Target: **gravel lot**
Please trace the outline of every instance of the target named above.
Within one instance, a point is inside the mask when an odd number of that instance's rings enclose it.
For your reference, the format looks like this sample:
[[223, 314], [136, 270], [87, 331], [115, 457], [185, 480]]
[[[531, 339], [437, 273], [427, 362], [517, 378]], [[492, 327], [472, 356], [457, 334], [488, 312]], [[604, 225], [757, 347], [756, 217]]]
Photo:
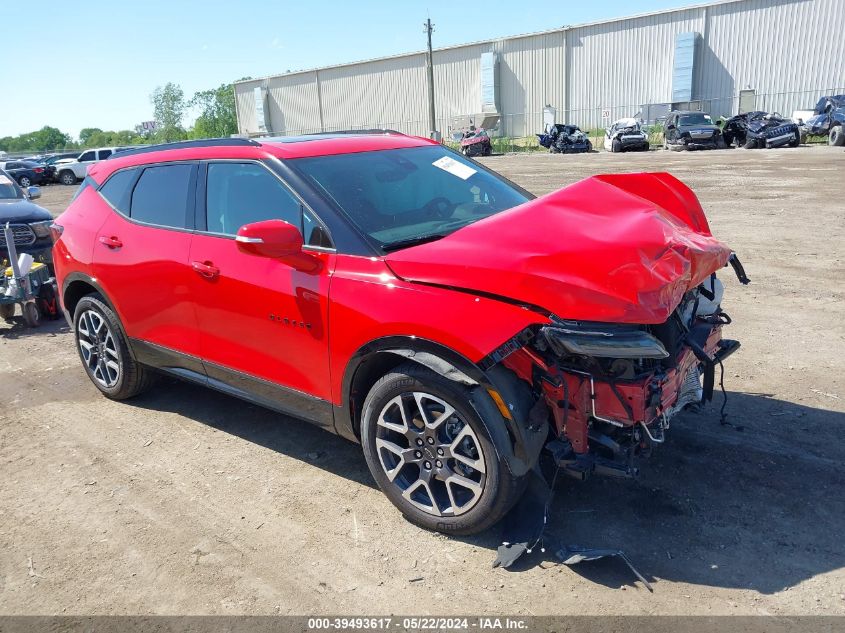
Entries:
[[[476, 538], [454, 539], [424, 532], [405, 522], [374, 486], [358, 447], [308, 425], [210, 391], [167, 379], [151, 394], [119, 404], [101, 397], [82, 371], [67, 327], [56, 321], [36, 331], [0, 324], [0, 613], [79, 614], [338, 614], [845, 614], [845, 496], [843, 492], [845, 413], [845, 209], [843, 205], [844, 152], [827, 146], [783, 150], [674, 153], [496, 156], [484, 162], [539, 195], [595, 173], [667, 170], [688, 183], [700, 196], [715, 234], [739, 252], [753, 284], [743, 288], [727, 270], [725, 309], [735, 318], [726, 335], [742, 340], [743, 349], [728, 361], [726, 379], [732, 428], [718, 425], [719, 398], [701, 414], [683, 414], [636, 483], [600, 479], [559, 485], [549, 530], [564, 543], [622, 548], [656, 587], [650, 595], [621, 564], [610, 559], [568, 568], [538, 558], [514, 571], [490, 568], [499, 535], [494, 531]], [[68, 203], [73, 187], [45, 186], [41, 203], [57, 214]]]

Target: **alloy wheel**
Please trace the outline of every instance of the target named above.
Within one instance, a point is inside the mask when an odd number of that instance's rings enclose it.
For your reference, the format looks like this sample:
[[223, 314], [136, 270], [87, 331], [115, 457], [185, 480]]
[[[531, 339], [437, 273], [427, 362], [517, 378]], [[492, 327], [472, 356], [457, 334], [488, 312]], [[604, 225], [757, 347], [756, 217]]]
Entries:
[[77, 340], [82, 357], [87, 369], [95, 381], [105, 388], [113, 388], [118, 382], [121, 375], [121, 360], [115, 338], [103, 315], [93, 310], [86, 310], [80, 315], [77, 325]]
[[469, 511], [481, 498], [486, 481], [485, 456], [475, 431], [449, 403], [426, 392], [414, 391], [395, 396], [384, 406], [378, 417], [375, 442], [379, 461], [389, 481], [400, 490], [403, 498], [422, 511], [435, 516], [456, 516]]

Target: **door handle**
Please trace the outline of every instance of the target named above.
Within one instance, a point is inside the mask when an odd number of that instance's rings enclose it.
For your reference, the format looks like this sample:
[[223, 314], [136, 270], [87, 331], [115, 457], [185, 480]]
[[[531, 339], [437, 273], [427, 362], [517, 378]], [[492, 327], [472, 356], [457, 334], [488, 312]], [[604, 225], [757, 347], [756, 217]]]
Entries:
[[123, 245], [122, 241], [118, 238], [113, 236], [100, 236], [99, 239], [100, 242], [109, 248], [114, 249], [122, 247]]
[[216, 267], [210, 262], [193, 261], [191, 264], [194, 271], [198, 272], [201, 276], [211, 279], [216, 278], [219, 274], [219, 268]]

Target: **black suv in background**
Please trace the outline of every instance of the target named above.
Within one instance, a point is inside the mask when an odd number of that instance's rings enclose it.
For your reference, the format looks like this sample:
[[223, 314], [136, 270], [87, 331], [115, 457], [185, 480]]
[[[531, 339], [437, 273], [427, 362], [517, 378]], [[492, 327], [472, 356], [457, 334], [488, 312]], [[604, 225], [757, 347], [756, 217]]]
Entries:
[[[8, 173], [0, 168], [0, 226], [10, 225], [18, 254], [29, 253], [35, 260], [48, 264], [52, 264], [52, 241], [50, 229], [52, 222], [52, 216], [48, 211], [31, 201], [40, 197], [40, 191], [36, 186], [23, 190]], [[0, 263], [9, 258], [4, 233], [0, 230]]]
[[673, 111], [667, 116], [664, 126], [664, 140], [663, 145], [664, 149], [723, 149], [727, 147], [720, 129], [713, 122], [709, 114], [697, 111]]

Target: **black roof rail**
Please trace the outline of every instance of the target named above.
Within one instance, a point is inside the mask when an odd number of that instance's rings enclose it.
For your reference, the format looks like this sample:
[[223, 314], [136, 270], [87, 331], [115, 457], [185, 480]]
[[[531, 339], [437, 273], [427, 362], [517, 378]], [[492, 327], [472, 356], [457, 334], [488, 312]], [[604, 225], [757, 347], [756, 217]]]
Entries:
[[183, 141], [164, 143], [117, 151], [107, 158], [107, 160], [145, 153], [178, 149], [183, 149], [207, 147], [232, 146], [258, 146], [261, 144], [250, 139], [238, 138], [219, 138], [215, 139], [207, 139]]
[[328, 136], [333, 135], [369, 135], [392, 134], [404, 136], [406, 134], [392, 129], [372, 128], [373, 129], [350, 130], [344, 130], [309, 133], [302, 136], [317, 136], [324, 135]]

